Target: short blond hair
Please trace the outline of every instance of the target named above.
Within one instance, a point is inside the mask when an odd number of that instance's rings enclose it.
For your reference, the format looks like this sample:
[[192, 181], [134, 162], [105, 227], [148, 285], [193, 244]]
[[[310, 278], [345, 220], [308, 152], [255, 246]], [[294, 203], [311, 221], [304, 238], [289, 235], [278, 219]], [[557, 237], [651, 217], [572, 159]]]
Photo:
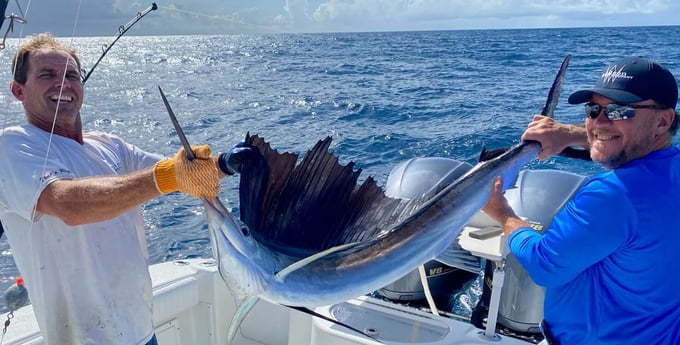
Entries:
[[39, 50], [46, 49], [66, 52], [71, 55], [77, 64], [79, 72], [81, 71], [80, 59], [79, 61], [77, 50], [61, 43], [54, 38], [51, 33], [41, 33], [34, 36], [28, 36], [25, 42], [21, 44], [15, 53], [13, 60], [12, 66], [13, 80], [23, 85], [26, 82], [28, 69], [28, 61], [30, 54], [31, 54]]

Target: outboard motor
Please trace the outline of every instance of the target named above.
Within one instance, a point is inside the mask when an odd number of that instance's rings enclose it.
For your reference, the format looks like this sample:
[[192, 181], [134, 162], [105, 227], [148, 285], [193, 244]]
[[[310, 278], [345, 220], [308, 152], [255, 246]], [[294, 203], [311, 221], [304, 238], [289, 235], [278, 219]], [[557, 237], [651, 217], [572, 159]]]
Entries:
[[[419, 197], [425, 193], [433, 195], [472, 168], [470, 164], [446, 158], [432, 157], [425, 158], [414, 158], [399, 164], [392, 169], [388, 178], [384, 191], [387, 196], [407, 199]], [[465, 283], [476, 278], [481, 271], [480, 259], [461, 248], [455, 241], [441, 256], [424, 264], [427, 280], [433, 299], [448, 299], [453, 292], [459, 289]], [[390, 300], [403, 302], [422, 301], [426, 298], [418, 270], [416, 269], [398, 280], [378, 290], [378, 294]]]
[[[586, 180], [584, 176], [558, 170], [522, 170], [519, 175], [516, 188], [508, 189], [505, 194], [508, 201], [518, 216], [526, 218], [527, 222], [538, 232], [542, 233], [550, 226], [554, 216], [559, 212]], [[505, 274], [500, 301], [498, 317], [499, 331], [504, 327], [514, 332], [525, 335], [540, 334], [538, 324], [543, 318], [543, 304], [545, 289], [532, 281], [528, 273], [521, 265], [512, 254], [507, 254], [504, 270]], [[483, 321], [487, 317], [490, 300], [493, 275], [496, 266], [493, 261], [487, 260], [485, 268], [485, 275], [482, 295], [479, 302], [472, 312], [471, 322], [477, 327], [484, 328]]]

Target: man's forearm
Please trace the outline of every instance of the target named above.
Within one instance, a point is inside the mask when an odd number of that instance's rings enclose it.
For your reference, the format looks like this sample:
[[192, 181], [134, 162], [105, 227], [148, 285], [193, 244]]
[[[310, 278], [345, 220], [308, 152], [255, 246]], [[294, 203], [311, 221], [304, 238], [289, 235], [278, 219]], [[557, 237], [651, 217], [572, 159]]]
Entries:
[[506, 218], [501, 222], [502, 229], [506, 239], [515, 231], [521, 228], [529, 227], [529, 224], [525, 221], [518, 217], [513, 215]]
[[71, 180], [59, 180], [52, 183], [42, 192], [37, 204], [37, 211], [57, 217], [69, 225], [78, 225], [107, 220], [117, 216], [145, 202], [161, 195], [154, 180], [153, 169], [149, 168], [144, 170], [121, 176], [108, 176], [94, 177]]

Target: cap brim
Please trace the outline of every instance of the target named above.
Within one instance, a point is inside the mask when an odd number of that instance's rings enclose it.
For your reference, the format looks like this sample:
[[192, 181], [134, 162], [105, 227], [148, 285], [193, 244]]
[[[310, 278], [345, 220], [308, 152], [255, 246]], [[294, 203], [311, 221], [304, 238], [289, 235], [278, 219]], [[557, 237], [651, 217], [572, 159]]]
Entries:
[[621, 104], [626, 104], [638, 102], [643, 101], [640, 97], [628, 92], [616, 89], [598, 88], [591, 88], [577, 91], [571, 94], [568, 99], [568, 103], [573, 104], [579, 104], [589, 102], [591, 99], [593, 94], [598, 94], [610, 99], [615, 102]]

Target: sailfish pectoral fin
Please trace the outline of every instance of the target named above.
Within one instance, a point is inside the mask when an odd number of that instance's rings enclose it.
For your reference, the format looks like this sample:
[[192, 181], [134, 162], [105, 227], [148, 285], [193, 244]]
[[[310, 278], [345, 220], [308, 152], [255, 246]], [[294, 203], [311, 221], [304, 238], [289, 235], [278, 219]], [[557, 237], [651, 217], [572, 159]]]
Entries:
[[361, 243], [359, 242], [354, 242], [346, 244], [333, 247], [328, 249], [306, 257], [302, 259], [295, 262], [276, 273], [274, 277], [277, 281], [282, 282], [288, 274], [305, 266], [315, 261], [333, 253], [353, 247]]
[[227, 344], [229, 345], [233, 344], [233, 341], [238, 330], [241, 324], [251, 309], [252, 309], [259, 299], [258, 297], [254, 296], [249, 296], [242, 300], [230, 323], [227, 335]]

